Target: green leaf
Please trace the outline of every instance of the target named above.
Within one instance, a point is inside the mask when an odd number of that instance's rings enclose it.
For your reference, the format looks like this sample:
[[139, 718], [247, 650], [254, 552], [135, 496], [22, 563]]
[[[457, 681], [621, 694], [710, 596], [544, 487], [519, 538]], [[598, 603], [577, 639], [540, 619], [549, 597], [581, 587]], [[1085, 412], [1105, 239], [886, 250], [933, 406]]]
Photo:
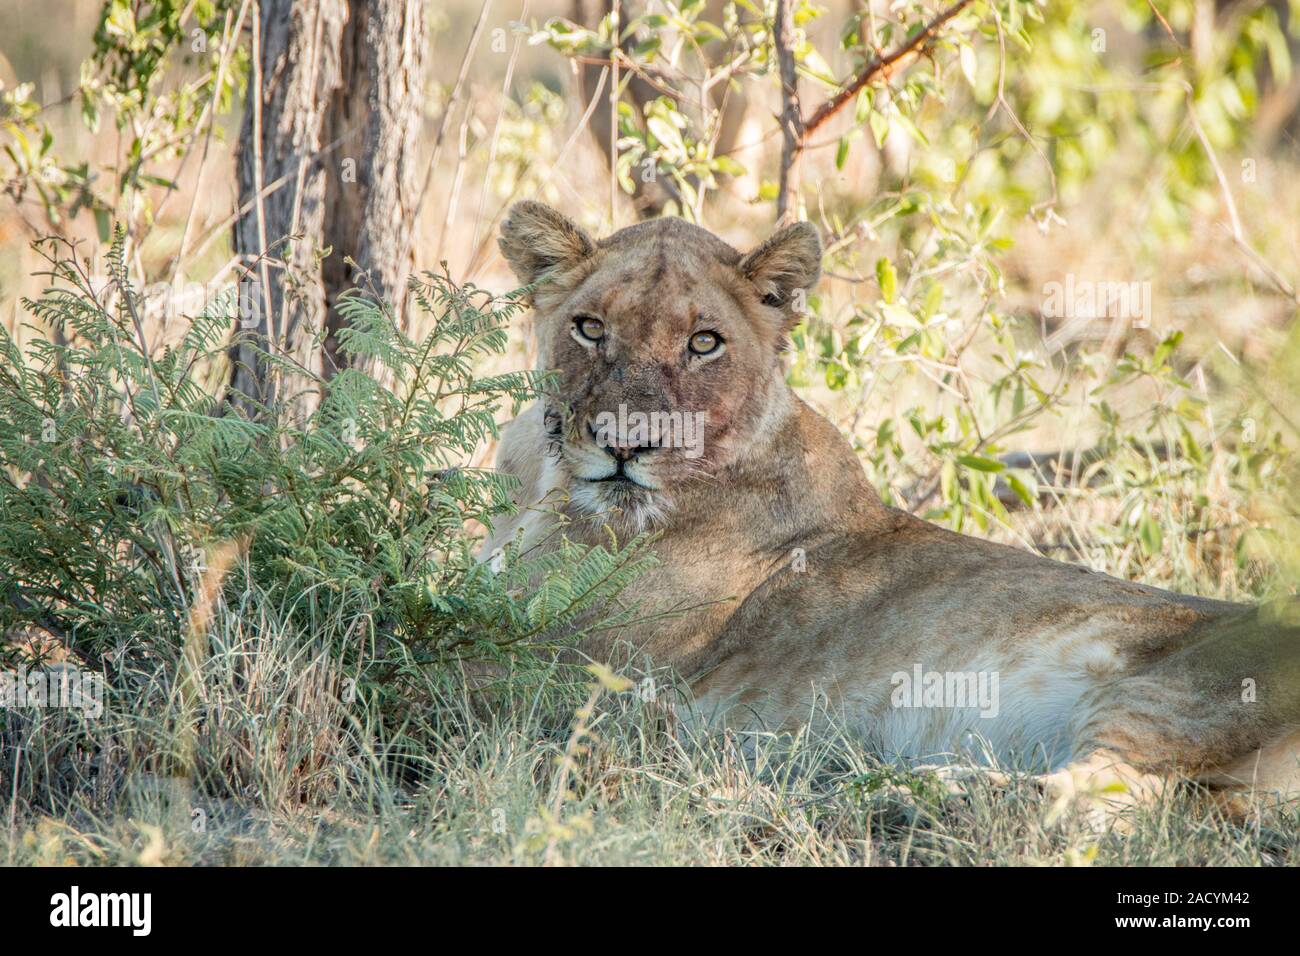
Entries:
[[1005, 464], [1000, 461], [977, 455], [962, 455], [957, 457], [956, 461], [965, 467], [988, 473], [996, 473], [1004, 470]]
[[978, 65], [975, 50], [970, 44], [963, 43], [960, 47], [959, 54], [960, 67], [964, 76], [972, 88], [976, 87], [976, 81]]
[[1036, 478], [1031, 474], [1026, 474], [1024, 478], [1009, 470], [1004, 477], [1012, 491], [1026, 506], [1033, 507], [1037, 500], [1038, 495]]
[[883, 301], [888, 304], [893, 304], [897, 288], [897, 273], [889, 257], [882, 257], [877, 260], [875, 271], [877, 280]]
[[1163, 536], [1161, 525], [1147, 512], [1142, 517], [1138, 529], [1140, 542], [1144, 553], [1148, 556], [1158, 556], [1162, 551]]
[[888, 135], [890, 128], [890, 124], [888, 118], [878, 111], [873, 108], [869, 115], [868, 123], [874, 139], [877, 149], [882, 147]]

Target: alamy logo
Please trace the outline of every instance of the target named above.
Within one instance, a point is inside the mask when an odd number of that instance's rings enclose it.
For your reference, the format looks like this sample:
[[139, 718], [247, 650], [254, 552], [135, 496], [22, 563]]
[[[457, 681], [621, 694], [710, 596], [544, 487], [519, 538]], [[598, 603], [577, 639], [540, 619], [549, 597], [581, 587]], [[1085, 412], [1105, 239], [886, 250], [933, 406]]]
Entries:
[[1102, 318], [1130, 320], [1136, 328], [1148, 328], [1152, 317], [1152, 287], [1149, 281], [1118, 282], [1077, 279], [1073, 273], [1066, 275], [1064, 283], [1055, 280], [1045, 283], [1042, 292], [1044, 298], [1041, 310], [1046, 318], [1087, 321]]
[[914, 665], [912, 672], [899, 671], [891, 675], [890, 681], [894, 688], [891, 694], [891, 705], [896, 708], [978, 708], [981, 718], [995, 718], [999, 712], [999, 677], [997, 671], [926, 671], [919, 663]]
[[656, 411], [652, 412], [628, 411], [626, 404], [619, 404], [617, 414], [608, 411], [598, 413], [595, 418], [594, 428], [596, 440], [603, 445], [624, 447], [647, 445], [663, 448], [667, 447], [684, 449], [684, 458], [695, 459], [703, 453], [703, 436], [707, 412]]
[[14, 670], [0, 671], [0, 708], [20, 709], [30, 707], [44, 709], [66, 709], [83, 711], [88, 717], [99, 718], [104, 712], [104, 679], [100, 673], [80, 670], [69, 664], [57, 664], [31, 671], [21, 664]]
[[73, 885], [69, 893], [58, 893], [51, 897], [50, 925], [56, 927], [131, 927], [134, 937], [148, 936], [151, 931], [151, 893], [81, 893], [78, 886]]

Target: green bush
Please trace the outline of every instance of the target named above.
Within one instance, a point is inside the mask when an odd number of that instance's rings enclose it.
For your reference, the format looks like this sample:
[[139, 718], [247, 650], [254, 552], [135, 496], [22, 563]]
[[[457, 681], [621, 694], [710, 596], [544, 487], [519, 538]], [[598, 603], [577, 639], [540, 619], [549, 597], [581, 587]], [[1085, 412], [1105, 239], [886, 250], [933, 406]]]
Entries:
[[[26, 353], [0, 330], [0, 587], [0, 633], [31, 627], [58, 636], [83, 663], [107, 673], [110, 685], [176, 665], [188, 640], [202, 656], [203, 619], [217, 600], [236, 610], [255, 595], [303, 640], [326, 641], [360, 691], [380, 693], [400, 711], [408, 676], [429, 669], [451, 672], [468, 659], [533, 667], [546, 657], [536, 652], [579, 638], [588, 627], [611, 624], [609, 604], [644, 561], [643, 544], [585, 550], [570, 545], [544, 558], [523, 559], [511, 550], [498, 572], [476, 561], [473, 529], [509, 509], [509, 477], [464, 465], [481, 442], [496, 435], [498, 410], [534, 399], [546, 377], [530, 372], [475, 378], [474, 362], [505, 347], [508, 320], [523, 307], [519, 293], [499, 298], [433, 273], [411, 283], [412, 296], [433, 321], [429, 336], [416, 342], [395, 325], [388, 310], [357, 291], [338, 305], [351, 325], [340, 337], [355, 366], [324, 382], [279, 356], [261, 352], [282, 396], [267, 407], [217, 389], [240, 299], [232, 288], [214, 298], [175, 346], [152, 350], [143, 339], [140, 296], [129, 286], [120, 236], [109, 255], [107, 292], [56, 242], [43, 243], [51, 286], [25, 308], [56, 331]], [[295, 380], [321, 397], [301, 422], [301, 394], [287, 394]]]

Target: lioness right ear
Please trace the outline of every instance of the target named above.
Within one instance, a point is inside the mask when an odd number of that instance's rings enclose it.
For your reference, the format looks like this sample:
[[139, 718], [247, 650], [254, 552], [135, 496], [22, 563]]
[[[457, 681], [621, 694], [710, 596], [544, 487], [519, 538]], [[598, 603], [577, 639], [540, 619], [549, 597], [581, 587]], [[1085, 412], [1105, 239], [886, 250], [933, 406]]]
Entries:
[[513, 205], [501, 226], [498, 244], [505, 258], [521, 282], [530, 286], [549, 272], [564, 269], [576, 264], [596, 253], [596, 244], [586, 232], [562, 214], [541, 202], [523, 201]]
[[738, 267], [743, 275], [756, 285], [765, 305], [783, 310], [792, 325], [799, 322], [806, 307], [801, 295], [814, 287], [820, 276], [822, 247], [816, 228], [809, 222], [798, 222], [782, 228], [753, 250], [742, 257]]

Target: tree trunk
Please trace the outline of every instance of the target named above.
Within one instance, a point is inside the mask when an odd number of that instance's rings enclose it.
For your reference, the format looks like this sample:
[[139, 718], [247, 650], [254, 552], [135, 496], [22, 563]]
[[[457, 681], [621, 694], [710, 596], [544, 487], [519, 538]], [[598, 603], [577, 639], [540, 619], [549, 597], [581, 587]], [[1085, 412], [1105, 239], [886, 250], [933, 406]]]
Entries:
[[[253, 410], [243, 395], [262, 403], [291, 398], [304, 414], [316, 406], [312, 377], [329, 378], [339, 367], [337, 297], [358, 280], [348, 258], [370, 277], [362, 283], [390, 304], [401, 323], [405, 314], [403, 283], [412, 266], [408, 240], [416, 214], [410, 164], [418, 131], [418, 92], [424, 57], [424, 25], [418, 0], [260, 0], [254, 11], [253, 61], [237, 160], [241, 213], [235, 225], [235, 249], [247, 269], [241, 288], [241, 338], [232, 346], [231, 399], [247, 411]], [[302, 368], [300, 375], [272, 375], [259, 347]]]
[[[425, 45], [424, 22], [420, 0], [351, 0], [352, 15], [345, 32], [342, 52], [343, 78], [326, 117], [327, 138], [344, 141], [335, 170], [351, 169], [355, 159], [355, 176], [337, 174], [329, 179], [326, 240], [336, 253], [323, 263], [326, 290], [342, 290], [358, 282], [392, 307], [399, 327], [406, 328], [406, 282], [415, 265], [410, 239], [416, 223], [418, 194], [416, 151], [420, 126]], [[338, 350], [338, 332], [344, 323], [333, 308], [334, 297], [331, 293], [326, 328], [326, 374], [347, 366], [349, 357]], [[366, 276], [359, 276], [339, 252], [352, 259]]]

